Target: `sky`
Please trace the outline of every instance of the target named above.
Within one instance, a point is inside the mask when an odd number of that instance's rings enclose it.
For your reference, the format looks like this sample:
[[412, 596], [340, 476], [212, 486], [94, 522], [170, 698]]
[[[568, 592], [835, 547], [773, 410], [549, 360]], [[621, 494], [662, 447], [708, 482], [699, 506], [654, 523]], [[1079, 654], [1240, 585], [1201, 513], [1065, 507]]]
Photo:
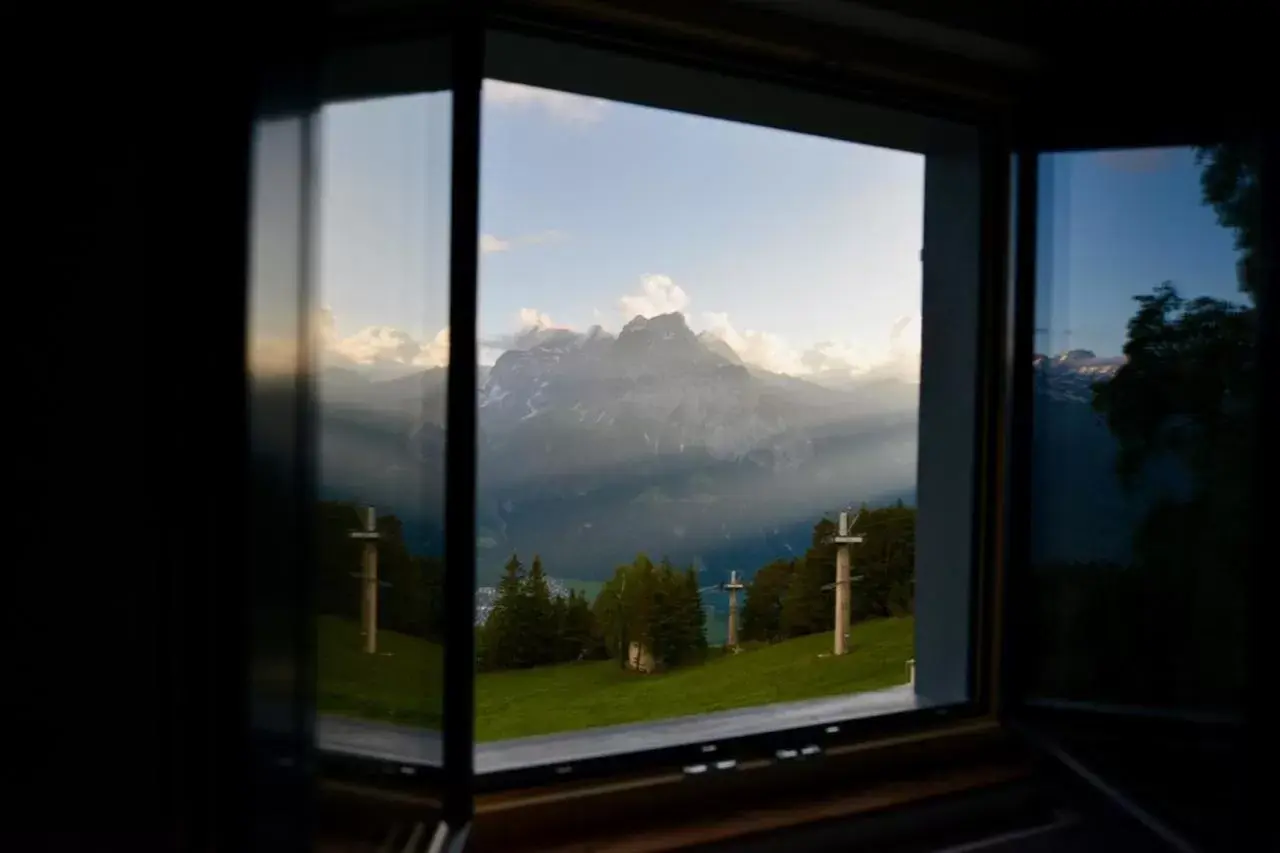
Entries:
[[[835, 365], [861, 370], [919, 350], [920, 262], [923, 222], [923, 158], [918, 155], [490, 81], [486, 84], [482, 118], [480, 328], [483, 361], [493, 361], [504, 340], [522, 328], [537, 324], [585, 330], [596, 324], [615, 332], [635, 316], [681, 310], [694, 330], [719, 333], [746, 359], [783, 372], [801, 373]], [[358, 359], [388, 351], [402, 357], [421, 346], [420, 365], [437, 360], [447, 316], [448, 94], [431, 94], [327, 107], [323, 118], [320, 185], [320, 300], [328, 310], [328, 341]]]
[[1190, 148], [1150, 148], [1103, 152], [1078, 152], [1047, 155], [1041, 160], [1041, 196], [1037, 266], [1038, 351], [1053, 353], [1075, 348], [1092, 350], [1101, 357], [1121, 354], [1128, 321], [1135, 311], [1134, 295], [1149, 293], [1159, 283], [1170, 280], [1184, 296], [1208, 296], [1240, 302], [1235, 269], [1236, 255], [1232, 233], [1217, 224], [1215, 211], [1201, 202], [1200, 169]]
[[[481, 362], [492, 363], [515, 332], [532, 325], [616, 331], [632, 317], [680, 310], [694, 329], [719, 334], [747, 361], [791, 375], [838, 368], [855, 374], [888, 364], [918, 362], [924, 162], [923, 156], [488, 80], [482, 101], [480, 307]], [[328, 106], [322, 114], [318, 268], [326, 349], [356, 363], [432, 367], [447, 360], [449, 94], [434, 93]], [[1189, 295], [1236, 296], [1232, 239], [1200, 202], [1197, 166], [1187, 149], [1051, 155], [1044, 160], [1039, 283], [1041, 350], [1088, 348], [1103, 356], [1120, 353], [1133, 296], [1171, 278]]]

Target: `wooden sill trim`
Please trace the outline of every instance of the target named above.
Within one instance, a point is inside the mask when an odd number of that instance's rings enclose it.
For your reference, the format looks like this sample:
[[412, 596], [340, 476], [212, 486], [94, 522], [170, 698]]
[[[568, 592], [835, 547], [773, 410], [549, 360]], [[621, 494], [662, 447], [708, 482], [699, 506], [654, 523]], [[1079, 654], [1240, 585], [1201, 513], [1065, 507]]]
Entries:
[[[780, 767], [767, 760], [743, 762], [734, 773], [693, 783], [678, 773], [665, 772], [479, 796], [469, 845], [475, 851], [550, 850], [577, 853], [587, 850], [625, 853], [664, 850], [860, 814], [1015, 779], [1025, 773], [1025, 764], [994, 718], [981, 719], [832, 749], [812, 764]], [[395, 823], [433, 822], [440, 806], [436, 791], [390, 790], [372, 785], [326, 779], [320, 781], [321, 810], [331, 829], [346, 835], [340, 824], [362, 837], [370, 829]], [[710, 807], [704, 810], [690, 808], [693, 796]], [[666, 825], [656, 825], [654, 815], [663, 815]]]
[[[507, 791], [478, 797], [475, 810], [478, 820], [487, 815], [549, 805], [574, 800], [586, 800], [613, 795], [636, 789], [681, 783], [685, 780], [681, 773], [663, 773], [620, 779], [568, 783], [559, 786]], [[997, 735], [1002, 729], [993, 717], [980, 718], [943, 727], [830, 748], [826, 752], [827, 760], [840, 760], [862, 753], [877, 754], [905, 747], [921, 747], [932, 742], [940, 745], [967, 738]], [[773, 761], [749, 761], [739, 765], [739, 772], [747, 772], [771, 766]]]
[[996, 764], [966, 770], [935, 779], [889, 783], [882, 786], [801, 806], [755, 809], [733, 814], [712, 822], [662, 828], [620, 838], [591, 838], [551, 847], [527, 847], [550, 853], [654, 853], [733, 839], [825, 820], [851, 817], [942, 796], [1011, 781], [1024, 777], [1027, 772], [1024, 767], [1008, 764]]
[[[985, 768], [1020, 774], [1025, 765], [1022, 754], [994, 720], [984, 719], [828, 750], [819, 761], [781, 764], [766, 760], [744, 762], [733, 772], [694, 781], [680, 774], [667, 773], [489, 795], [478, 799], [471, 837], [475, 851], [578, 850], [587, 838], [592, 849], [630, 849], [631, 837], [651, 839], [655, 850], [692, 843], [708, 832], [715, 838], [803, 823], [991, 783]], [[692, 831], [694, 840], [678, 841]], [[656, 825], [655, 814], [666, 825]]]

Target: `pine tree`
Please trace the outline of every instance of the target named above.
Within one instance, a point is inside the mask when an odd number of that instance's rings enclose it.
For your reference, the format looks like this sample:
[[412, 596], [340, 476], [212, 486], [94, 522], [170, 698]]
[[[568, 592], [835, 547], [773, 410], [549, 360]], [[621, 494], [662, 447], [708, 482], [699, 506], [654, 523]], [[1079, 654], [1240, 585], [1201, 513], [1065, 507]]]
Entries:
[[685, 570], [682, 580], [683, 623], [686, 648], [686, 660], [700, 659], [705, 653], [707, 646], [705, 627], [706, 615], [699, 587], [697, 573], [690, 567]]
[[565, 644], [567, 651], [565, 659], [572, 661], [592, 656], [593, 637], [595, 633], [593, 614], [584, 594], [574, 592], [569, 598], [565, 617], [564, 630]]
[[568, 629], [568, 618], [569, 602], [574, 595], [571, 590], [568, 597], [556, 596], [551, 599], [551, 606], [553, 633], [550, 658], [549, 662], [558, 663], [574, 659], [571, 649], [572, 643]]
[[629, 565], [615, 567], [614, 576], [606, 583], [597, 596], [592, 609], [600, 646], [605, 656], [618, 661], [619, 665], [625, 667], [627, 662], [627, 649], [630, 637], [628, 629], [627, 606], [627, 584], [631, 569]]
[[522, 587], [517, 622], [521, 629], [522, 651], [517, 666], [535, 666], [552, 662], [555, 656], [554, 647], [557, 627], [548, 583], [539, 556], [535, 555], [532, 565]]
[[650, 646], [655, 662], [673, 666], [679, 663], [683, 651], [682, 644], [683, 640], [680, 623], [679, 590], [672, 564], [664, 557], [653, 577], [652, 601], [650, 609], [650, 621], [648, 634]]
[[627, 639], [624, 654], [629, 655], [631, 642], [638, 643], [642, 655], [645, 650], [653, 654], [654, 636], [654, 604], [657, 570], [647, 555], [640, 553], [626, 572], [626, 588], [623, 597], [623, 610]]
[[864, 511], [860, 514], [852, 532], [863, 537], [863, 542], [853, 547], [852, 558], [853, 575], [859, 579], [854, 584], [851, 602], [853, 620], [904, 615], [913, 611], [916, 509], [896, 504], [890, 507]]
[[519, 617], [525, 570], [514, 552], [507, 562], [497, 588], [493, 606], [485, 625], [486, 633], [486, 646], [491, 669], [518, 667], [521, 654], [519, 632]]
[[744, 640], [772, 642], [782, 638], [782, 610], [789, 583], [795, 570], [796, 561], [776, 560], [757, 571], [745, 590], [745, 598], [742, 610], [742, 628], [740, 636]]
[[822, 589], [835, 581], [835, 545], [828, 541], [837, 528], [830, 519], [822, 519], [814, 528], [811, 547], [807, 550], [803, 560], [798, 561], [789, 582], [781, 613], [781, 628], [784, 636], [792, 637], [832, 630], [834, 626], [834, 588]]
[[[379, 625], [381, 629], [439, 641], [443, 634], [442, 561], [439, 557], [414, 555], [409, 552], [401, 522], [393, 515], [383, 515], [378, 518], [378, 576], [385, 585], [379, 587]], [[362, 508], [354, 503], [322, 501], [316, 506], [316, 609], [320, 613], [355, 621], [360, 619], [362, 555], [363, 545], [350, 537], [350, 532], [362, 523]]]

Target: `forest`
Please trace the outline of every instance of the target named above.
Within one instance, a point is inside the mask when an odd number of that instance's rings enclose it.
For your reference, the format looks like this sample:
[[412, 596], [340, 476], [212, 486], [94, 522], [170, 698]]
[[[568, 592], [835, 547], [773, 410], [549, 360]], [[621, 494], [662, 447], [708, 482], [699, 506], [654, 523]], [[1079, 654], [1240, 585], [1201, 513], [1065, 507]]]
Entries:
[[[664, 669], [702, 662], [710, 651], [706, 638], [703, 592], [719, 587], [689, 566], [677, 567], [664, 557], [656, 561], [643, 553], [617, 567], [592, 602], [579, 592], [553, 596], [543, 561], [536, 554], [527, 567], [516, 553], [506, 563], [489, 616], [476, 630], [477, 669], [484, 671], [527, 668], [580, 660], [614, 660], [626, 667], [632, 644], [638, 644]], [[793, 559], [773, 561], [751, 573], [740, 606], [740, 642], [769, 643], [833, 630], [836, 547], [828, 541], [835, 531], [835, 521], [824, 517], [814, 525], [809, 549]], [[861, 509], [851, 530], [865, 538], [853, 551], [853, 621], [912, 614], [913, 608], [916, 510], [899, 502], [891, 507]], [[443, 559], [409, 554], [398, 518], [390, 515], [378, 519], [379, 628], [435, 642], [443, 641]], [[317, 603], [320, 614], [359, 620], [361, 544], [348, 536], [359, 524], [358, 507], [349, 503], [323, 502], [319, 506], [318, 578]]]

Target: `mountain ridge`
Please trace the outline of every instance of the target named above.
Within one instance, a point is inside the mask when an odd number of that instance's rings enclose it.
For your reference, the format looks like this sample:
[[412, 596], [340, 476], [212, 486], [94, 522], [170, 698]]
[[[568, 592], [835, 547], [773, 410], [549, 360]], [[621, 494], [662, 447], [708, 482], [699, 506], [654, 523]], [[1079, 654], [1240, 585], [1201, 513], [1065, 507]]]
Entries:
[[[887, 378], [837, 389], [746, 365], [719, 336], [693, 333], [680, 313], [634, 318], [615, 336], [595, 326], [586, 332], [541, 328], [525, 329], [485, 373], [477, 391], [479, 430], [477, 543], [481, 578], [492, 579], [509, 553], [540, 554], [551, 572], [565, 578], [602, 579], [640, 550], [719, 573], [733, 568], [745, 573], [781, 555], [804, 553], [815, 519], [853, 501], [914, 500], [919, 385]], [[322, 483], [330, 493], [373, 503], [400, 514], [418, 549], [442, 548], [443, 480], [446, 369], [433, 368], [408, 376], [359, 383], [347, 372], [321, 378]], [[1124, 359], [1101, 359], [1086, 350], [1035, 359], [1038, 411], [1038, 481], [1049, 494], [1073, 496], [1049, 504], [1097, 503], [1115, 514], [1116, 527], [1125, 529], [1132, 512], [1113, 509], [1130, 503], [1110, 484], [1113, 439], [1087, 403], [1092, 382], [1109, 380]], [[1087, 456], [1080, 471], [1058, 471], [1058, 464]]]

